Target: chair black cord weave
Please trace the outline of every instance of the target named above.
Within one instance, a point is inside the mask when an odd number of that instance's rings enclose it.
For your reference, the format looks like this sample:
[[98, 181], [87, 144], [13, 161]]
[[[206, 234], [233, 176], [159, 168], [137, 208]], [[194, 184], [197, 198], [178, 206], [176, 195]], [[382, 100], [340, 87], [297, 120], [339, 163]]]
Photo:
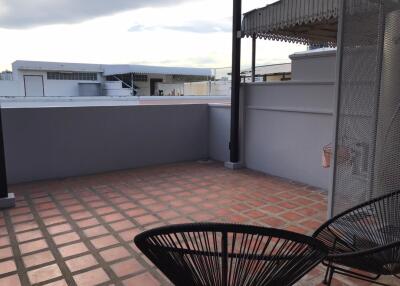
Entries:
[[324, 259], [328, 252], [324, 245], [310, 237], [286, 231], [252, 226], [224, 224], [185, 224], [164, 227], [147, 231], [135, 237], [135, 245], [176, 285], [188, 286], [193, 285], [211, 286], [272, 285], [276, 286], [291, 285], [300, 279]]
[[[380, 197], [355, 207], [340, 214], [325, 223], [315, 232], [313, 236], [324, 244], [330, 249], [330, 253], [324, 263], [328, 266], [326, 278], [326, 284], [330, 285], [334, 273], [338, 273], [350, 276], [382, 285], [387, 285], [376, 281], [381, 275], [396, 275], [400, 273], [400, 190], [393, 193]], [[371, 273], [375, 276], [359, 275], [361, 274], [343, 267], [348, 267]]]

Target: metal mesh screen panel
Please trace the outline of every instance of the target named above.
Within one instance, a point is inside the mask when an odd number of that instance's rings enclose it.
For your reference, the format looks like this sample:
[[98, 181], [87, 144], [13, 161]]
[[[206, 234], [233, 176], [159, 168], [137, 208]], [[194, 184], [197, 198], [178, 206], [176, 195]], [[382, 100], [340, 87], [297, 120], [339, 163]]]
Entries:
[[376, 166], [373, 194], [375, 196], [385, 193], [396, 191], [400, 188], [400, 3], [393, 4], [393, 6], [386, 8], [384, 43], [383, 48], [381, 89], [379, 101], [379, 110], [377, 118], [377, 129], [375, 167]]
[[342, 53], [340, 78], [338, 121], [336, 137], [336, 159], [332, 206], [333, 214], [337, 214], [351, 207], [375, 197], [389, 192], [399, 186], [400, 179], [399, 159], [400, 129], [400, 98], [398, 94], [400, 85], [399, 79], [400, 71], [399, 65], [394, 62], [397, 56], [400, 61], [400, 54], [394, 40], [399, 33], [400, 18], [396, 17], [400, 6], [397, 0], [344, 0], [344, 19], [342, 39]]

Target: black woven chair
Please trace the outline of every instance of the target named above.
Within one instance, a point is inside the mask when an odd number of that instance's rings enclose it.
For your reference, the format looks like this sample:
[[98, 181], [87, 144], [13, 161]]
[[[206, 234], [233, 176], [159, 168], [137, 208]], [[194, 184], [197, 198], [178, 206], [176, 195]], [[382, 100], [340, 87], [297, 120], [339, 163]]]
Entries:
[[323, 260], [328, 253], [323, 244], [309, 237], [286, 231], [253, 226], [222, 224], [186, 224], [163, 227], [147, 231], [135, 237], [135, 242], [138, 248], [176, 285], [188, 286], [195, 285], [210, 286], [219, 285], [223, 286], [230, 285], [238, 286], [243, 285], [272, 285], [277, 286], [292, 285]]
[[[398, 191], [375, 199], [355, 207], [336, 216], [324, 224], [314, 233], [313, 237], [317, 239], [327, 246], [330, 250], [328, 257], [324, 261], [324, 265], [328, 266], [324, 283], [330, 285], [334, 274], [336, 273], [349, 276], [380, 285], [388, 285], [377, 281], [381, 275], [392, 275], [397, 276], [400, 272], [400, 191]], [[366, 275], [350, 269], [359, 270], [370, 273]]]

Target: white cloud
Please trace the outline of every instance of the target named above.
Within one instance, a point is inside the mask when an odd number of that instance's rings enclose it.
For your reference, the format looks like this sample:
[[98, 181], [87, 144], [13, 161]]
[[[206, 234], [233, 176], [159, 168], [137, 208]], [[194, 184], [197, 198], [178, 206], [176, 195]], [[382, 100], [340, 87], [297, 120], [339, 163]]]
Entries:
[[175, 5], [181, 2], [189, 2], [194, 0], [116, 0], [112, 1], [108, 0], [0, 0], [0, 5], [3, 9], [0, 20], [0, 27], [13, 28], [21, 28], [32, 27], [50, 24], [71, 23], [76, 23], [95, 18], [101, 16], [108, 15], [127, 10], [133, 10], [148, 7], [157, 7]]
[[[26, 29], [10, 29], [0, 28], [0, 37], [2, 45], [0, 56], [0, 70], [11, 68], [11, 63], [16, 60], [62, 61], [72, 62], [114, 64], [124, 64], [129, 63], [176, 66], [205, 67], [225, 67], [231, 65], [231, 33], [223, 32], [211, 32], [218, 27], [222, 30], [231, 29], [232, 0], [199, 0], [197, 1], [183, 1], [179, 4], [172, 6], [145, 8], [94, 18], [81, 23], [49, 25]], [[302, 46], [284, 43], [259, 40], [257, 45], [257, 64], [264, 64], [289, 61], [288, 55], [294, 52], [306, 49]], [[251, 61], [251, 40], [245, 38], [242, 42], [242, 60], [243, 66], [248, 66]], [[243, 12], [266, 5], [265, 0], [249, 0], [243, 2]], [[141, 31], [129, 32], [129, 28], [139, 24], [145, 28]], [[200, 30], [193, 32], [193, 25], [197, 25]], [[30, 0], [39, 3], [47, 0]], [[72, 0], [51, 0], [56, 2]], [[120, 1], [113, 0], [114, 5]], [[129, 0], [136, 3], [136, 0]]]
[[147, 32], [164, 30], [168, 30], [182, 32], [197, 33], [201, 34], [214, 33], [227, 33], [232, 31], [232, 27], [231, 18], [219, 21], [193, 21], [179, 25], [171, 25], [145, 26], [141, 24], [137, 24], [133, 26], [128, 30], [131, 32]]

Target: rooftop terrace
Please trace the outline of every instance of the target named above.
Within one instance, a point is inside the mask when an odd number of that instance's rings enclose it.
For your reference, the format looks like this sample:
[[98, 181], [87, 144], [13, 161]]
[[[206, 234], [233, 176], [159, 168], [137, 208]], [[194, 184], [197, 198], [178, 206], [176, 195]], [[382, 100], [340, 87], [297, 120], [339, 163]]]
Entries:
[[[315, 188], [248, 170], [231, 171], [223, 167], [221, 163], [209, 162], [189, 162], [128, 170], [83, 177], [70, 178], [10, 186], [17, 197], [17, 208], [0, 211], [0, 285], [71, 285], [144, 285], [169, 285], [167, 281], [136, 248], [132, 242], [134, 236], [141, 231], [159, 226], [178, 223], [210, 221], [243, 223], [282, 228], [307, 234], [311, 234], [326, 218], [326, 193]], [[320, 285], [324, 271], [323, 267], [318, 267], [300, 281], [299, 285]], [[336, 275], [334, 285], [364, 285]]]

